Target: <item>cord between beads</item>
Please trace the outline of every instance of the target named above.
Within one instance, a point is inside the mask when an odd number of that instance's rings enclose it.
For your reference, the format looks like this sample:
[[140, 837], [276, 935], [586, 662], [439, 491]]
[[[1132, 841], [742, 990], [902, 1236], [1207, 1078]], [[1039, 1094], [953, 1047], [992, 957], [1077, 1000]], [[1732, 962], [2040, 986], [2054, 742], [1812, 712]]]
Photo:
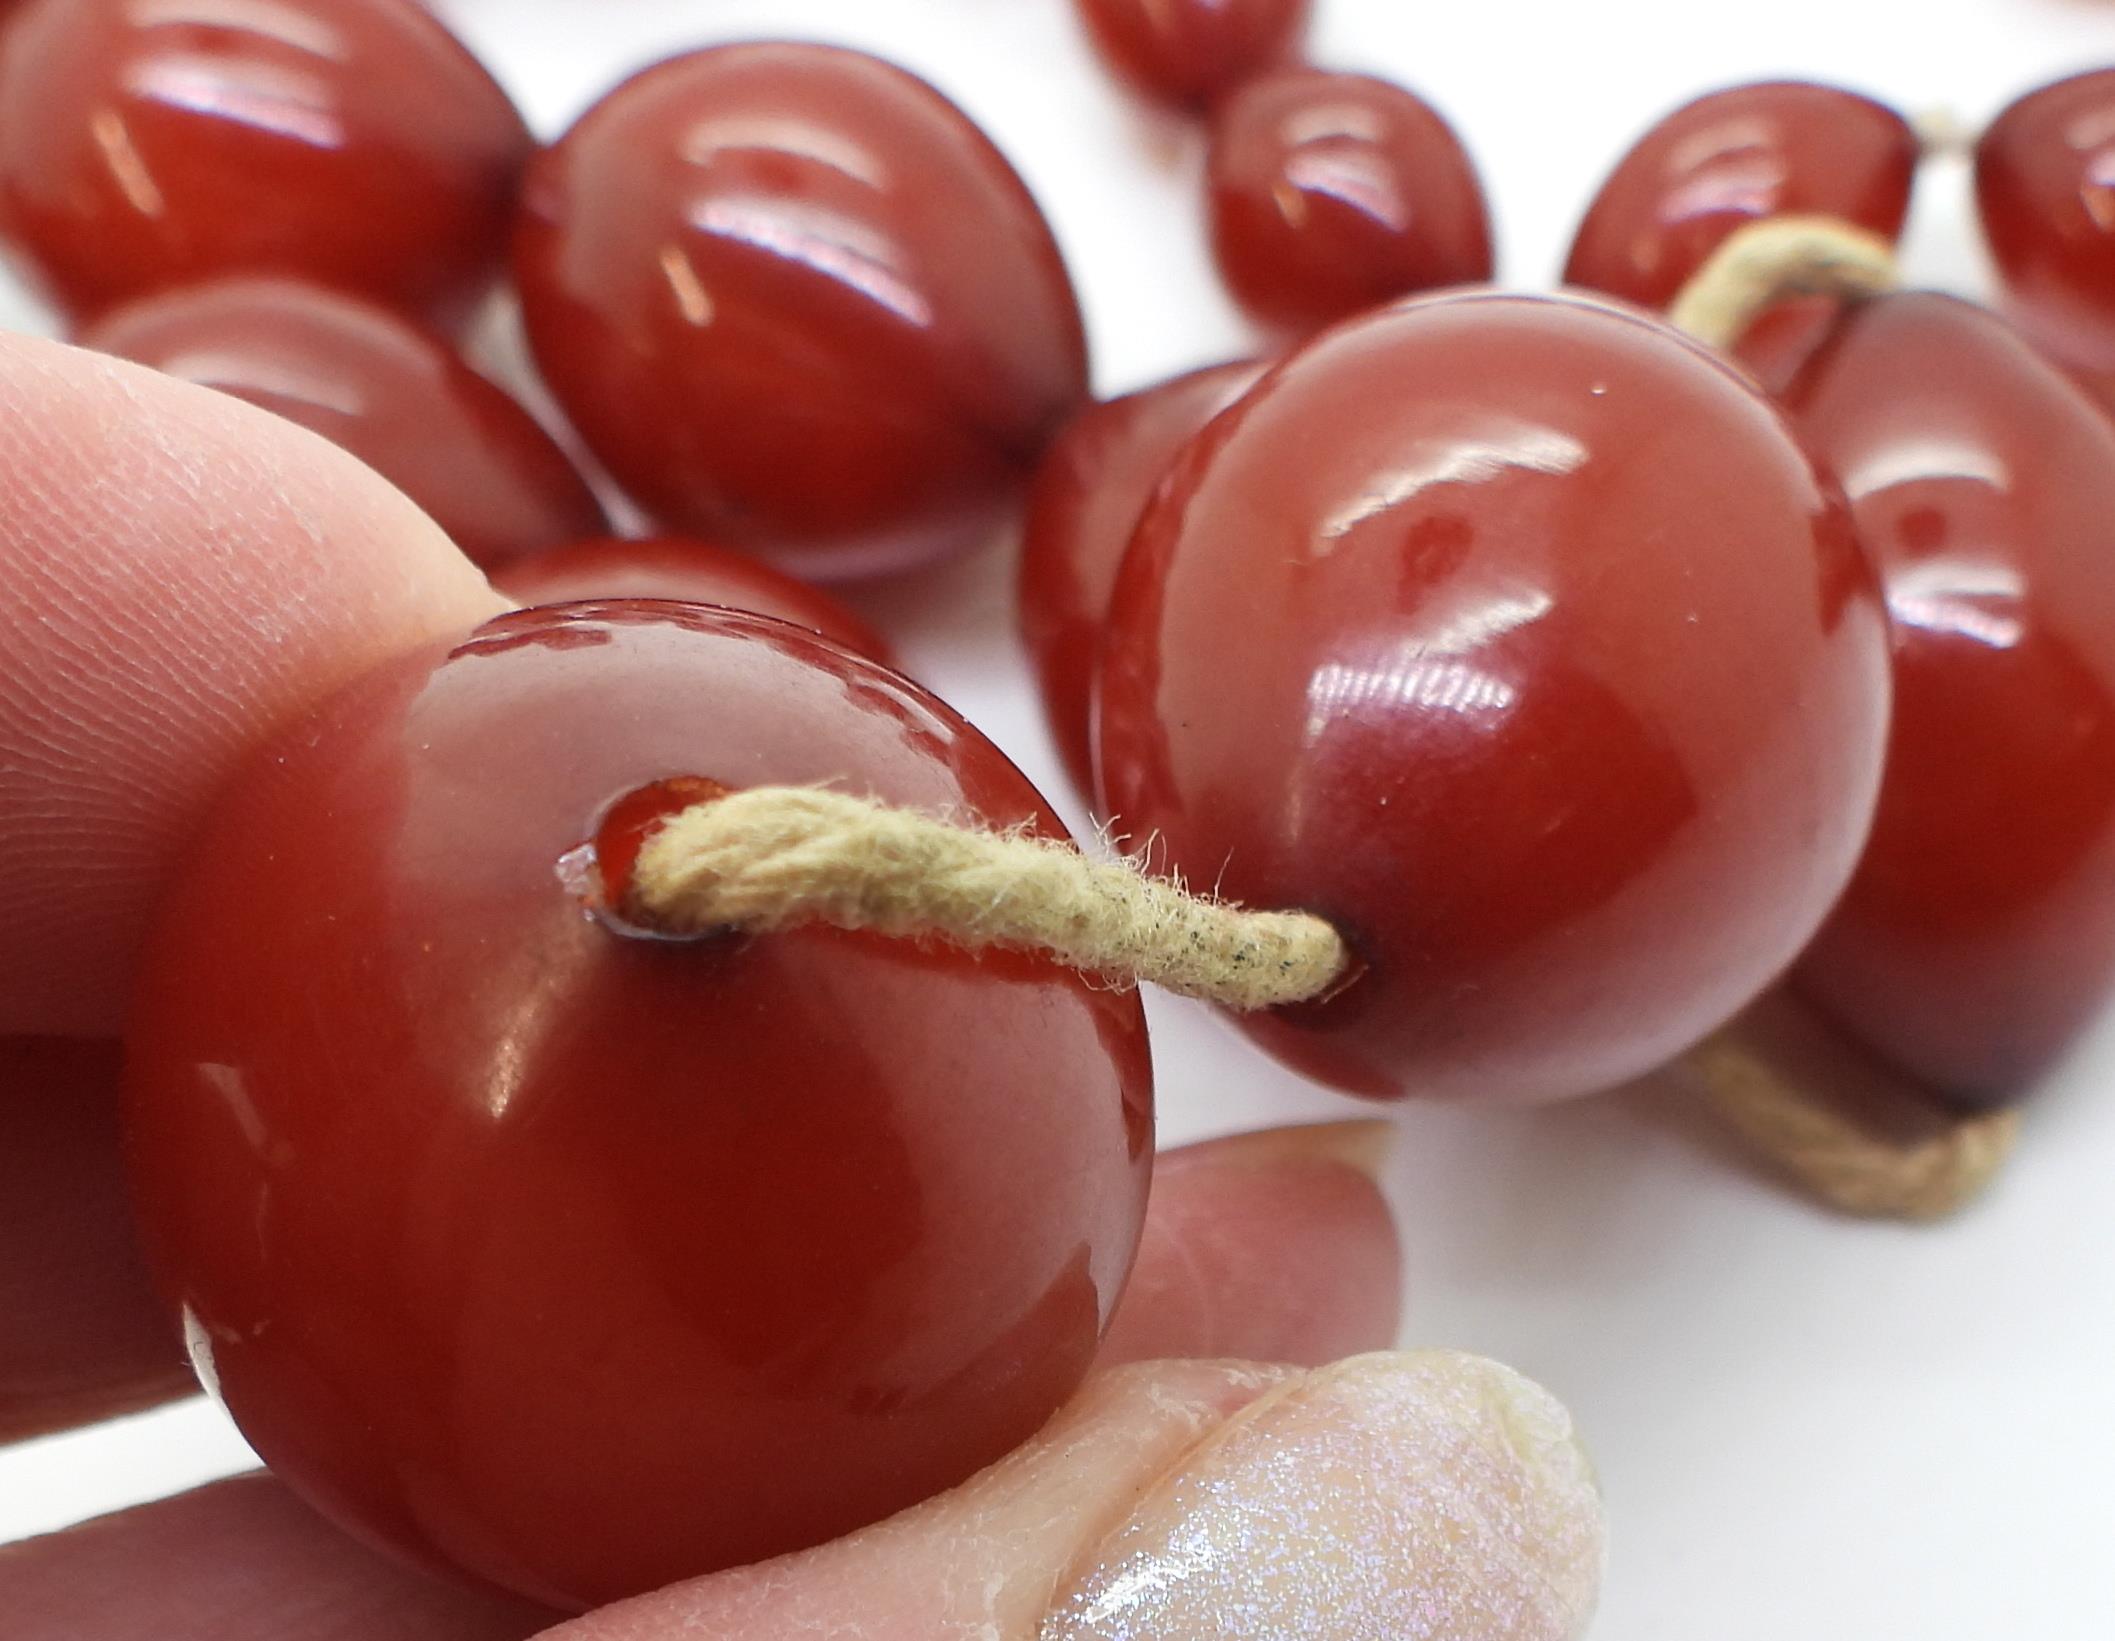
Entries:
[[970, 827], [826, 789], [775, 787], [733, 792], [694, 804], [662, 822], [640, 848], [625, 909], [662, 930], [695, 934], [725, 928], [767, 931], [807, 924], [1037, 952], [1070, 967], [1131, 982], [1142, 981], [1244, 1012], [1311, 1000], [1337, 989], [1354, 965], [1342, 939], [1326, 920], [1302, 913], [1250, 910], [1187, 892], [1179, 883], [1151, 877], [1130, 860], [1094, 861], [1066, 842]]
[[1732, 347], [1766, 308], [1791, 296], [1816, 295], [1858, 299], [1885, 293], [1897, 283], [1897, 262], [1892, 246], [1883, 237], [1830, 216], [1783, 216], [1756, 221], [1731, 234], [1709, 257], [1679, 293], [1669, 311], [1669, 322], [1698, 341], [1720, 349]]

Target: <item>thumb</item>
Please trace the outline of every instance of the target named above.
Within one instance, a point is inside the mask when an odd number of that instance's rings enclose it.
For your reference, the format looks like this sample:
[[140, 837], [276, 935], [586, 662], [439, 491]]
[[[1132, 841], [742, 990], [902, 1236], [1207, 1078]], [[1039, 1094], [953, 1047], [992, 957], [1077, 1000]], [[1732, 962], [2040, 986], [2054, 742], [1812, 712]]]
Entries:
[[505, 606], [477, 571], [409, 501], [351, 457], [300, 427], [222, 394], [48, 341], [0, 335], [0, 1033], [111, 1035], [119, 1027], [136, 948], [173, 861], [226, 776], [282, 722], [381, 660], [441, 634], [465, 630]]
[[1509, 1369], [1463, 1354], [1421, 1352], [1362, 1356], [1313, 1372], [1232, 1364], [1154, 1363], [1106, 1374], [1035, 1442], [958, 1490], [856, 1535], [793, 1557], [684, 1584], [597, 1612], [547, 1633], [543, 1641], [668, 1641], [683, 1635], [762, 1641], [795, 1634], [821, 1641], [1166, 1641], [1245, 1635], [1316, 1639], [1428, 1634], [1456, 1641], [1563, 1641], [1584, 1631], [1598, 1585], [1603, 1531], [1595, 1486], [1561, 1405]]

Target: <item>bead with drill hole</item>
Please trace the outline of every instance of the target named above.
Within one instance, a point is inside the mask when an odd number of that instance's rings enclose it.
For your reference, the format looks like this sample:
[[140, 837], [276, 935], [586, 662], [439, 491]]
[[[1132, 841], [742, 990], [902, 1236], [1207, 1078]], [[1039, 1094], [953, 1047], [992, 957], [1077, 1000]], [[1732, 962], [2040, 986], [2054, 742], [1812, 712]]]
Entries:
[[462, 642], [389, 663], [293, 727], [228, 790], [171, 894], [137, 994], [126, 1103], [135, 1197], [151, 1258], [201, 1373], [275, 1472], [333, 1518], [417, 1561], [566, 1608], [584, 1607], [828, 1540], [954, 1485], [1024, 1441], [1081, 1382], [1134, 1256], [1151, 1162], [1150, 1070], [1139, 998], [1031, 956], [814, 929], [657, 939], [594, 915], [582, 847], [629, 795], [681, 776], [732, 786], [832, 784], [902, 806], [1064, 835], [1026, 780], [962, 718], [903, 678], [781, 621], [696, 606], [642, 602], [559, 606], [501, 616]]
[[1596, 302], [1480, 293], [1410, 300], [1326, 331], [1208, 425], [1148, 507], [1119, 575], [1099, 677], [1099, 776], [1104, 813], [1185, 879], [1245, 904], [1307, 910], [1334, 923], [1368, 970], [1333, 999], [1241, 1022], [1264, 1045], [1310, 1075], [1364, 1095], [1523, 1100], [1588, 1093], [1652, 1069], [1734, 1013], [1799, 952], [1848, 878], [1871, 820], [1887, 716], [1886, 628], [1877, 589], [1842, 502], [1770, 403], [1729, 365], [1650, 319]]

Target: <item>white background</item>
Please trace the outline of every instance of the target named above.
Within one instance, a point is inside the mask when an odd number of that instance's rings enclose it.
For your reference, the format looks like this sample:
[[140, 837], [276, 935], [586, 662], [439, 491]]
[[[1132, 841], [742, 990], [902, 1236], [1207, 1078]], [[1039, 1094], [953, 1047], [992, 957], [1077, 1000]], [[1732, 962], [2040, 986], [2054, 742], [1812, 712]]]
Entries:
[[[1568, 1399], [1599, 1457], [1613, 1524], [1612, 1564], [1597, 1636], [1613, 1641], [1853, 1641], [1857, 1639], [2110, 1641], [2115, 1618], [2115, 1021], [2035, 1100], [2020, 1156], [1991, 1201], [1950, 1226], [1918, 1230], [1835, 1221], [1743, 1173], [1659, 1091], [1534, 1113], [1401, 1112], [1391, 1180], [1408, 1242], [1408, 1340], [1475, 1348], [1515, 1362]], [[1786, 0], [1730, 9], [1648, 0], [1484, 0], [1481, 5], [1321, 0], [1317, 59], [1394, 74], [1433, 99], [1463, 131], [1493, 195], [1507, 280], [1547, 285], [1583, 205], [1612, 159], [1658, 113], [1713, 84], [1787, 74], [1824, 78], [1979, 123], [2017, 92], [2063, 72], [2115, 61], [2115, 2], [2097, 0]], [[1066, 0], [447, 0], [441, 4], [551, 134], [623, 71], [688, 44], [781, 32], [864, 45], [922, 71], [965, 105], [1011, 154], [1051, 213], [1083, 291], [1105, 393], [1244, 350], [1248, 339], [1211, 278], [1196, 214], [1197, 145], [1180, 124], [1144, 116], [1111, 91], [1078, 43]], [[868, 597], [919, 675], [982, 724], [1050, 792], [1064, 793], [1014, 648], [1003, 553], [987, 562]], [[198, 1405], [0, 1455], [0, 1539], [62, 1523], [247, 1462], [219, 1415]], [[1166, 1140], [1364, 1109], [1302, 1086], [1187, 1006], [1155, 1002]], [[1958, 166], [1927, 167], [1908, 251], [1913, 278], [1976, 292], [1984, 280]], [[17, 298], [0, 320], [34, 324]]]

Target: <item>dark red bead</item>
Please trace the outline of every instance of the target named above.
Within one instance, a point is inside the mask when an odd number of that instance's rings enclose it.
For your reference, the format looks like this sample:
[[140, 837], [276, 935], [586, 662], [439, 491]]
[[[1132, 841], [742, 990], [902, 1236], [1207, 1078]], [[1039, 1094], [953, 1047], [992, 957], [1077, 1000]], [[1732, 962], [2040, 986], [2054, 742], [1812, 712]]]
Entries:
[[1783, 214], [1819, 214], [1841, 219], [1893, 240], [1900, 234], [1907, 213], [1920, 147], [1915, 133], [1898, 113], [1869, 98], [1833, 87], [1800, 81], [1736, 86], [1695, 99], [1662, 119], [1623, 157], [1590, 206], [1570, 253], [1564, 280], [1655, 308], [1665, 307], [1722, 241], [1748, 222]]
[[605, 538], [577, 542], [506, 568], [492, 578], [498, 590], [522, 604], [547, 604], [594, 599], [659, 599], [709, 604], [761, 613], [811, 629], [848, 648], [893, 667], [897, 664], [888, 642], [836, 597], [750, 556], [704, 542], [674, 536], [633, 539]]
[[474, 561], [489, 568], [607, 528], [603, 508], [564, 452], [532, 416], [497, 386], [471, 369], [443, 338], [363, 299], [284, 279], [238, 278], [153, 295], [114, 311], [80, 333], [82, 344], [232, 394], [309, 428], [360, 458], [417, 502]]
[[1799, 990], [1894, 1067], [1965, 1104], [1993, 1103], [2025, 1092], [2105, 1006], [2115, 974], [2115, 426], [2000, 320], [1949, 297], [1920, 294], [1884, 298], [1858, 307], [1794, 385], [1788, 401], [1810, 445], [1843, 479], [1861, 536], [1884, 578], [1895, 630], [1895, 710], [1882, 795], [1872, 839], [1847, 894], [1793, 977]]
[[1397, 296], [1434, 287], [1486, 281], [1494, 272], [1488, 212], [1473, 163], [1452, 129], [1430, 105], [1396, 84], [1363, 75], [1290, 67], [1247, 81], [1218, 105], [1211, 120], [1208, 174], [1212, 244], [1220, 273], [1234, 296], [1257, 320], [1289, 331], [1307, 331]]
[[1312, 0], [1078, 0], [1080, 14], [1099, 53], [1118, 78], [1145, 97], [1179, 107], [1202, 108], [1249, 76], [1295, 55], [1308, 28]]
[[870, 56], [820, 45], [748, 44], [706, 50], [653, 67], [612, 92], [532, 168], [516, 261], [529, 335], [551, 386], [617, 480], [669, 529], [769, 553], [805, 573], [837, 579], [926, 559], [985, 539], [1049, 437], [1086, 396], [1086, 349], [1077, 302], [1053, 237], [1018, 175], [965, 116], [925, 83]]
[[487, 288], [502, 259], [519, 175], [534, 143], [508, 96], [452, 35], [415, 0], [274, 0], [263, 6], [220, 0], [37, 0], [10, 23], [0, 62], [0, 229], [57, 302], [78, 320], [141, 293], [234, 272], [280, 272], [345, 288], [443, 323], [458, 320]]
[[1182, 444], [1250, 387], [1267, 367], [1244, 360], [1206, 368], [1091, 407], [1074, 419], [1053, 443], [1031, 489], [1023, 539], [1018, 596], [1020, 628], [1039, 683], [1045, 715], [1067, 771], [1082, 794], [1093, 795], [1091, 709], [1092, 680], [1117, 573], [1142, 510]]
[[202, 1375], [277, 1474], [366, 1539], [559, 1606], [586, 1606], [835, 1537], [960, 1481], [1028, 1437], [1081, 1381], [1135, 1251], [1150, 1166], [1150, 1075], [1139, 1000], [1034, 957], [816, 929], [678, 940], [631, 935], [591, 910], [594, 864], [577, 853], [627, 794], [677, 776], [739, 786], [818, 783], [1058, 837], [1063, 830], [1020, 774], [959, 716], [905, 679], [780, 621], [683, 604], [539, 608], [498, 618], [456, 648], [394, 662], [297, 724], [228, 791], [173, 888], [137, 994], [128, 1065], [128, 1144], [148, 1250]]
[[1887, 713], [1886, 631], [1877, 590], [1842, 505], [1772, 405], [1731, 367], [1649, 319], [1600, 303], [1487, 293], [1409, 300], [1334, 328], [1282, 363], [1187, 446], [1141, 522], [1118, 580], [1099, 678], [1099, 771], [1105, 811], [1187, 880], [1251, 905], [1304, 908], [1336, 923], [1367, 970], [1333, 1000], [1244, 1022], [1264, 1045], [1315, 1077], [1363, 1094], [1511, 1099], [1580, 1095], [1656, 1067], [1738, 1010], [1800, 951], [1848, 878], [1872, 816]]
[[2086, 366], [2115, 369], [2115, 69], [2101, 69], [2041, 87], [2012, 103], [1987, 127], [1975, 150], [1976, 195], [1983, 228], [2008, 303], [2022, 323], [2062, 355]]

